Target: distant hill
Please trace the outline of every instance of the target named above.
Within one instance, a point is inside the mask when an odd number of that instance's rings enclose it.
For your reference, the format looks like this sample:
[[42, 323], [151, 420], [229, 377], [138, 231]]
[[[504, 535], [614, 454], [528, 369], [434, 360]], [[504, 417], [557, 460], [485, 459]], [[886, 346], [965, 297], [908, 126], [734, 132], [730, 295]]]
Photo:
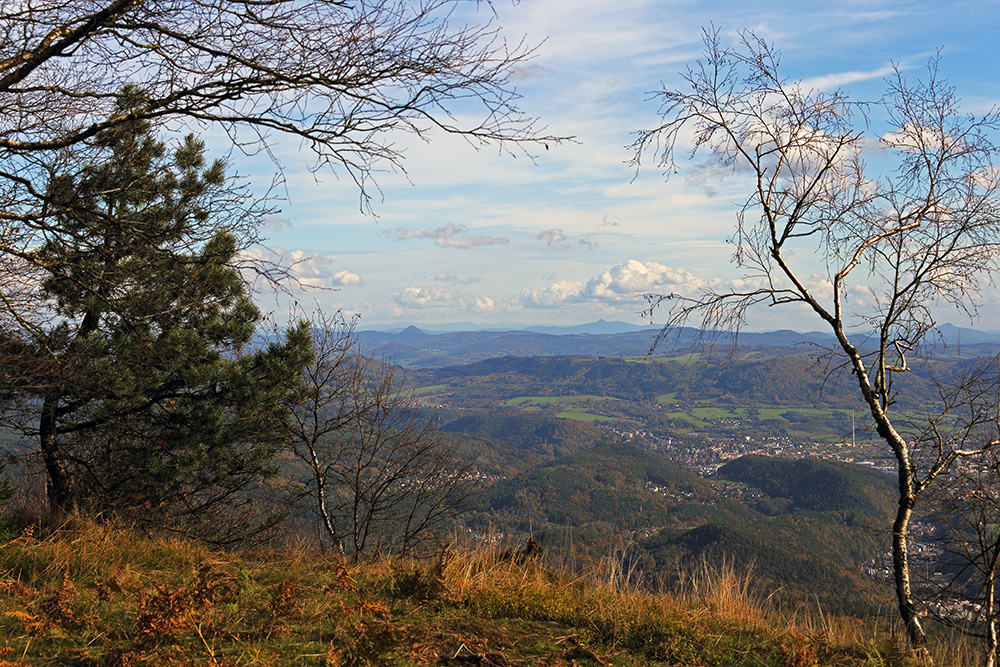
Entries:
[[[666, 494], [708, 496], [709, 484], [694, 474], [659, 456], [628, 444], [602, 444], [594, 448], [558, 459], [496, 485], [490, 494], [487, 511], [525, 525], [531, 520], [538, 526], [548, 524], [576, 526], [605, 522], [621, 529], [635, 530], [647, 525], [669, 522], [675, 501], [668, 498]], [[653, 485], [664, 492], [652, 493], [648, 485]]]
[[744, 456], [723, 466], [717, 473], [718, 477], [741, 482], [759, 488], [771, 498], [787, 500], [792, 510], [840, 513], [847, 524], [862, 523], [880, 526], [892, 516], [894, 509], [895, 481], [890, 475], [867, 467], [817, 459], [801, 459], [795, 460], [757, 456]]
[[[463, 364], [504, 356], [555, 356], [580, 355], [644, 356], [650, 352], [660, 330], [656, 327], [641, 327], [619, 322], [602, 321], [573, 327], [534, 327], [528, 330], [504, 331], [487, 330], [432, 333], [412, 325], [398, 331], [381, 331], [367, 330], [358, 332], [359, 339], [370, 352], [391, 358], [400, 365], [414, 367], [438, 367]], [[745, 333], [740, 336], [741, 345], [781, 348], [834, 343], [833, 337], [825, 334], [778, 331], [765, 333]], [[711, 341], [719, 350], [726, 351], [733, 341], [729, 334], [710, 335], [693, 328], [680, 328], [671, 333], [658, 349], [659, 353], [667, 353], [675, 349], [684, 349]]]
[[942, 341], [947, 345], [953, 347], [962, 346], [997, 345], [1000, 341], [1000, 332], [992, 331], [982, 331], [975, 329], [959, 327], [946, 323], [938, 326], [938, 332]]
[[824, 380], [825, 369], [812, 360], [801, 356], [773, 357], [775, 348], [759, 349], [747, 359], [702, 360], [698, 363], [670, 360], [641, 363], [626, 358], [606, 356], [568, 356], [496, 357], [461, 365], [411, 371], [411, 380], [426, 385], [446, 383], [453, 387], [452, 394], [468, 397], [491, 395], [498, 400], [520, 395], [595, 394], [631, 401], [655, 401], [658, 395], [674, 392], [677, 401], [727, 398], [743, 405], [760, 404], [769, 405], [810, 406], [821, 403], [831, 406], [848, 407], [858, 404], [857, 389], [847, 373], [835, 373]]
[[441, 430], [445, 432], [474, 434], [502, 442], [517, 450], [530, 452], [546, 459], [553, 459], [590, 448], [607, 438], [600, 430], [587, 423], [557, 418], [541, 414], [532, 414], [514, 410], [481, 412], [465, 416], [442, 425]]
[[[558, 556], [584, 563], [600, 561], [611, 551], [626, 553], [633, 564], [652, 579], [668, 580], [706, 560], [716, 566], [727, 562], [738, 570], [751, 569], [759, 586], [789, 602], [820, 599], [826, 608], [855, 612], [882, 603], [877, 584], [862, 577], [856, 565], [879, 554], [891, 519], [891, 478], [875, 471], [850, 464], [755, 457], [733, 461], [713, 480], [705, 480], [653, 453], [628, 444], [607, 444], [557, 459], [497, 484], [490, 492], [486, 507], [472, 521], [485, 525], [533, 531], [539, 541]], [[768, 489], [763, 498], [751, 493], [745, 501], [732, 494], [734, 480], [750, 489]]]
[[[357, 331], [358, 336], [368, 353], [386, 357], [405, 367], [429, 368], [463, 364], [503, 356], [557, 356], [564, 355], [644, 356], [649, 353], [661, 329], [656, 326], [641, 326], [618, 321], [599, 320], [588, 324], [569, 326], [537, 326], [509, 325], [516, 328], [480, 327], [472, 323], [457, 323], [453, 325], [395, 325], [390, 327]], [[994, 354], [1000, 349], [1000, 332], [979, 330], [942, 324], [928, 342], [935, 353], [960, 354], [966, 357]], [[778, 330], [766, 332], [741, 332], [738, 339], [739, 350], [772, 349], [772, 355], [785, 348], [814, 352], [818, 348], [836, 346], [836, 339], [829, 333]], [[656, 354], [682, 353], [694, 348], [724, 356], [733, 350], [734, 337], [726, 332], [708, 332], [688, 327], [673, 329], [656, 348]], [[258, 334], [251, 345], [260, 346], [274, 340], [272, 334]]]
[[578, 354], [644, 355], [648, 353], [656, 335], [654, 331], [640, 331], [616, 334], [579, 334], [557, 335], [527, 331], [488, 331], [454, 332], [430, 334], [414, 327], [397, 333], [366, 331], [359, 332], [359, 338], [364, 346], [373, 353], [389, 357], [402, 366], [419, 367], [438, 367], [465, 364], [492, 358], [507, 356], [548, 356]]

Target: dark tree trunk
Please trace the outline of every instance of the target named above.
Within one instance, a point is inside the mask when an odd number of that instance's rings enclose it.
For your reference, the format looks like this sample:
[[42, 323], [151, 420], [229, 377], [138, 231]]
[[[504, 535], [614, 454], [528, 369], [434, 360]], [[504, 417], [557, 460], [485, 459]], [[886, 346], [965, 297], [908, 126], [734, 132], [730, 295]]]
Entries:
[[70, 478], [58, 444], [57, 431], [57, 409], [59, 402], [59, 396], [47, 396], [43, 402], [39, 422], [39, 438], [40, 448], [48, 479], [47, 494], [49, 509], [54, 512], [64, 514], [75, 513], [77, 509], [76, 499], [72, 490]]

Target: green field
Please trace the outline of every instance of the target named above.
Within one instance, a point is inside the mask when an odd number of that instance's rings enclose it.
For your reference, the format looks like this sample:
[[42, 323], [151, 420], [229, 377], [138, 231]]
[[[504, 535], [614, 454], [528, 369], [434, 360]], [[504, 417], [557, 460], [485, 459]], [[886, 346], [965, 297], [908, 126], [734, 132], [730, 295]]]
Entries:
[[[843, 427], [850, 422], [851, 411], [846, 409], [778, 406], [723, 406], [701, 403], [685, 410], [673, 410], [664, 414], [670, 419], [688, 422], [692, 428], [700, 430], [719, 429], [718, 421], [727, 419], [740, 420], [740, 429], [753, 428], [756, 422], [773, 421], [782, 422], [790, 437], [806, 440], [825, 441], [838, 441], [849, 434]], [[674, 403], [675, 394], [665, 394], [656, 398], [661, 405]], [[862, 428], [865, 421], [865, 415], [858, 415], [858, 429]]]
[[699, 352], [692, 352], [679, 355], [648, 355], [627, 357], [623, 357], [624, 360], [631, 363], [660, 363], [675, 362], [681, 365], [692, 365], [703, 359], [704, 355]]
[[506, 405], [519, 406], [529, 406], [546, 405], [567, 403], [617, 401], [622, 400], [613, 397], [590, 395], [564, 395], [562, 396], [523, 396], [511, 398], [506, 401]]
[[432, 385], [415, 388], [411, 392], [411, 396], [416, 397], [425, 396], [431, 394], [436, 393], [448, 388], [450, 386], [442, 383], [437, 385]]

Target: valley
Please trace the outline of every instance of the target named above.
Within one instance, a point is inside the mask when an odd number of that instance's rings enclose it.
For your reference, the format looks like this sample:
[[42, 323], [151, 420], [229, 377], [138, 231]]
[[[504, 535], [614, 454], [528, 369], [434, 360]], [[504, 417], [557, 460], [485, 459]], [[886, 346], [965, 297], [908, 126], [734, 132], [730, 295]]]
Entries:
[[[465, 517], [465, 532], [482, 540], [516, 542], [532, 535], [555, 561], [570, 569], [623, 568], [651, 586], [672, 586], [698, 563], [729, 564], [751, 571], [762, 592], [791, 607], [821, 604], [824, 609], [863, 615], [877, 614], [891, 606], [889, 534], [894, 508], [894, 460], [874, 431], [850, 375], [825, 363], [815, 335], [796, 342], [789, 332], [758, 334], [740, 346], [684, 347], [653, 354], [633, 353], [652, 341], [649, 332], [535, 337], [534, 350], [547, 349], [548, 354], [483, 356], [484, 351], [506, 352], [526, 335], [470, 332], [463, 349], [460, 334], [427, 334], [402, 331], [410, 355], [407, 375], [413, 401], [436, 414], [441, 429], [475, 459], [476, 470], [497, 482], [484, 485], [482, 505]], [[913, 365], [898, 410], [917, 414], [935, 386], [935, 378], [967, 356], [943, 345], [935, 357]], [[920, 545], [920, 537], [934, 538], [934, 525], [917, 523], [915, 557], [920, 564], [935, 552]], [[563, 354], [599, 344], [607, 346], [609, 354]], [[973, 352], [987, 355], [994, 345], [982, 340]], [[439, 360], [469, 359], [468, 363], [436, 365]]]

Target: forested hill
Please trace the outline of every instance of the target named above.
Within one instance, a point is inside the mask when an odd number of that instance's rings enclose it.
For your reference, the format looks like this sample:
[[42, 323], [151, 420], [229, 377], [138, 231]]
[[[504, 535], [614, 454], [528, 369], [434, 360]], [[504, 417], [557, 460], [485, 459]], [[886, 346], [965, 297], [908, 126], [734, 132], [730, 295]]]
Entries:
[[885, 529], [891, 522], [892, 479], [862, 466], [834, 462], [757, 457], [740, 458], [706, 480], [652, 453], [628, 444], [605, 444], [549, 462], [495, 485], [484, 507], [469, 523], [477, 529], [531, 531], [553, 558], [591, 567], [612, 552], [627, 554], [630, 564], [654, 580], [677, 576], [678, 571], [706, 562], [718, 567], [727, 564], [752, 572], [756, 585], [790, 603], [819, 599], [828, 607], [859, 612], [870, 611], [883, 601], [876, 583], [861, 576], [857, 565], [881, 554]]
[[718, 477], [758, 487], [769, 497], [787, 501], [793, 509], [818, 512], [838, 512], [843, 514], [847, 523], [854, 523], [847, 518], [862, 517], [872, 522], [881, 521], [892, 514], [895, 482], [893, 477], [875, 469], [816, 459], [801, 459], [793, 460], [752, 455], [739, 458], [721, 467], [717, 473]]
[[[673, 393], [673, 402], [709, 400], [732, 404], [750, 405], [819, 406], [844, 408], [861, 407], [853, 378], [844, 371], [826, 368], [822, 363], [797, 353], [774, 357], [775, 352], [758, 350], [740, 357], [715, 359], [696, 355], [653, 359], [598, 356], [504, 357], [487, 359], [465, 365], [409, 371], [410, 382], [417, 386], [435, 387], [436, 394], [449, 398], [449, 403], [476, 406], [505, 401], [520, 396], [539, 396], [567, 394], [594, 395], [629, 401], [655, 401], [664, 394]], [[913, 388], [904, 398], [914, 400], [932, 387], [917, 367], [911, 376], [900, 380]]]
[[556, 419], [546, 415], [512, 410], [479, 412], [456, 419], [441, 427], [442, 431], [453, 433], [467, 433], [474, 434], [507, 444], [522, 452], [529, 452], [549, 458], [556, 458], [590, 448], [596, 443], [607, 438], [600, 430], [588, 423], [564, 419]]
[[[708, 483], [694, 474], [659, 456], [627, 444], [604, 444], [576, 454], [566, 456], [500, 483], [491, 490], [487, 511], [526, 526], [529, 520], [541, 525], [581, 526], [598, 522], [607, 522], [623, 529], [635, 530], [651, 524], [660, 525], [669, 520], [675, 503], [668, 496], [707, 498], [710, 494]], [[654, 487], [659, 490], [655, 493], [649, 490]]]

